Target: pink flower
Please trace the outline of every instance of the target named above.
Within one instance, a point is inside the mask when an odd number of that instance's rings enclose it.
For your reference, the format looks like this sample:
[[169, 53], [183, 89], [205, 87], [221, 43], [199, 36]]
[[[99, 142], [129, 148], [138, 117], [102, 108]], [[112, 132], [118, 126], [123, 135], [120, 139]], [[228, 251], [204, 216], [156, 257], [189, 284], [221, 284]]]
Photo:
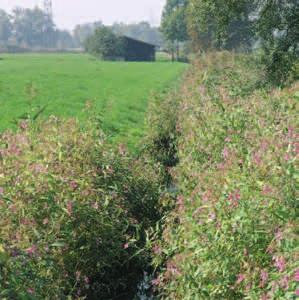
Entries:
[[151, 284], [154, 286], [159, 286], [161, 282], [162, 281], [158, 278], [153, 280], [152, 279]]
[[9, 204], [9, 208], [12, 212], [16, 213], [17, 209], [17, 206], [15, 204], [11, 204], [10, 206]]
[[296, 282], [299, 282], [299, 270], [298, 268], [295, 272], [294, 279]]
[[241, 197], [240, 190], [237, 190], [233, 192], [228, 195], [228, 200], [231, 202], [232, 206], [236, 206], [234, 207], [238, 206], [238, 204], [241, 199]]
[[239, 274], [237, 278], [236, 284], [239, 284], [245, 280], [245, 275], [243, 274]]
[[260, 299], [261, 300], [269, 300], [270, 299], [268, 295], [269, 294], [263, 294]]
[[269, 276], [268, 272], [264, 270], [262, 270], [260, 276], [261, 281], [260, 284], [261, 287], [264, 287], [268, 280]]
[[33, 293], [34, 295], [34, 289], [33, 288], [29, 288], [28, 287], [27, 292], [32, 295]]
[[47, 225], [49, 223], [49, 219], [47, 218], [46, 217], [43, 221], [43, 225]]
[[283, 235], [280, 229], [278, 228], [275, 234], [275, 238], [277, 241], [281, 241], [283, 237]]
[[128, 249], [129, 247], [129, 243], [125, 243], [123, 247], [124, 249]]
[[160, 246], [159, 245], [155, 245], [153, 248], [153, 252], [157, 255], [161, 255], [162, 254], [162, 250]]
[[209, 217], [210, 222], [211, 221], [214, 221], [216, 218], [216, 214], [213, 212], [211, 212], [208, 217]]
[[90, 279], [86, 276], [84, 276], [84, 281], [87, 285], [88, 284], [90, 283]]
[[174, 264], [176, 263], [171, 262], [167, 262], [167, 271], [172, 274], [180, 274], [180, 273], [176, 265]]
[[285, 290], [287, 290], [289, 287], [289, 278], [290, 280], [289, 276], [285, 276], [281, 279], [280, 284], [281, 288]]
[[227, 160], [229, 156], [229, 151], [227, 147], [225, 146], [222, 152], [222, 155], [225, 160]]
[[81, 277], [81, 272], [80, 271], [76, 271], [75, 276], [76, 276], [76, 280], [79, 281]]
[[291, 159], [291, 157], [289, 153], [286, 153], [284, 156], [284, 160], [286, 161], [290, 161]]
[[33, 255], [36, 254], [37, 250], [37, 246], [36, 245], [32, 245], [30, 248], [26, 249], [26, 253], [29, 255]]
[[1, 186], [0, 188], [0, 196], [3, 196], [4, 192], [4, 190]]
[[273, 190], [269, 185], [268, 187], [267, 185], [263, 187], [262, 193], [265, 197], [266, 196], [272, 193], [273, 191]]
[[279, 272], [283, 272], [284, 271], [286, 266], [286, 262], [284, 258], [285, 257], [277, 257], [275, 256], [273, 257], [274, 265], [279, 271]]
[[25, 130], [28, 128], [28, 122], [24, 120], [22, 121], [21, 121], [19, 125], [20, 129]]
[[71, 216], [73, 211], [73, 202], [69, 201], [68, 201], [67, 206], [67, 212], [69, 216]]
[[296, 289], [295, 294], [295, 295], [299, 297], [299, 289]]
[[78, 188], [78, 184], [74, 181], [71, 181], [70, 183], [70, 187], [74, 190], [76, 190]]
[[99, 209], [99, 206], [97, 202], [96, 202], [92, 204], [92, 207], [97, 210]]
[[202, 201], [204, 202], [208, 202], [211, 197], [211, 193], [212, 195], [211, 191], [207, 191], [209, 192], [205, 192], [202, 196]]
[[257, 166], [261, 165], [262, 161], [260, 154], [256, 152], [256, 153], [253, 154], [253, 161]]

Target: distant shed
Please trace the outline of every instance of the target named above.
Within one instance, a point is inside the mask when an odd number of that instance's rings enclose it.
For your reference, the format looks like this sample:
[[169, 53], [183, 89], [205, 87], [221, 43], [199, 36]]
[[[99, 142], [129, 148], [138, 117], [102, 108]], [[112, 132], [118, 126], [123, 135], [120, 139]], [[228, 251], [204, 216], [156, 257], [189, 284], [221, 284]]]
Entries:
[[123, 36], [124, 46], [124, 60], [127, 61], [155, 61], [156, 47], [157, 46], [138, 40], [125, 36]]

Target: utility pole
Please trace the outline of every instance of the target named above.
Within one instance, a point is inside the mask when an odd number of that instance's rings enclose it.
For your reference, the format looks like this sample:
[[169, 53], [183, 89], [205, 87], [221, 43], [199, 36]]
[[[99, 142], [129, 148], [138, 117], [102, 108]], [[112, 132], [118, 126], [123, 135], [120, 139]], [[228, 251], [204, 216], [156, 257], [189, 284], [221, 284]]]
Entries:
[[53, 15], [52, 2], [51, 0], [44, 0], [43, 3], [44, 8], [43, 6], [43, 8], [45, 13], [52, 19]]
[[48, 48], [52, 46], [53, 42], [53, 39], [52, 28], [48, 27], [53, 23], [53, 13], [52, 0], [43, 0], [43, 10], [48, 20], [47, 24], [45, 24], [44, 28], [44, 32], [45, 34], [43, 36], [44, 42], [44, 47]]

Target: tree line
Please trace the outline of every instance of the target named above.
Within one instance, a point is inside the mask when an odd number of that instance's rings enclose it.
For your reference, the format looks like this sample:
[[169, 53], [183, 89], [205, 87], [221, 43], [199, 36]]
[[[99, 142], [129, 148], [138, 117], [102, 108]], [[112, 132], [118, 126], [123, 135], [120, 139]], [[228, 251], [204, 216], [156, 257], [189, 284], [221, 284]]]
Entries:
[[18, 7], [14, 9], [12, 13], [9, 14], [3, 10], [0, 10], [0, 46], [17, 46], [27, 48], [33, 48], [37, 47], [46, 48], [72, 48], [76, 46], [76, 44], [72, 36], [68, 31], [57, 29], [53, 21], [53, 19], [42, 10], [38, 8], [30, 9]]
[[263, 50], [263, 62], [269, 79], [277, 83], [287, 80], [294, 69], [295, 63], [298, 58], [299, 38], [299, 0], [282, 0], [278, 1], [268, 0], [167, 0], [163, 13], [161, 26], [161, 30], [169, 43], [173, 57], [176, 50], [178, 56], [180, 44], [189, 42], [193, 52], [204, 51], [211, 49], [220, 50], [222, 49], [240, 51], [252, 51], [257, 48]]
[[[36, 7], [32, 9], [17, 7], [9, 14], [0, 8], [0, 46], [13, 45], [26, 48], [57, 48], [59, 49], [83, 47], [88, 37], [92, 35], [96, 29], [104, 26], [101, 21], [90, 23], [77, 25], [72, 32], [58, 29], [51, 16], [47, 15], [44, 11]], [[117, 35], [124, 35], [147, 42], [160, 46], [163, 44], [163, 38], [159, 28], [151, 26], [147, 21], [133, 24], [116, 23], [108, 27]]]

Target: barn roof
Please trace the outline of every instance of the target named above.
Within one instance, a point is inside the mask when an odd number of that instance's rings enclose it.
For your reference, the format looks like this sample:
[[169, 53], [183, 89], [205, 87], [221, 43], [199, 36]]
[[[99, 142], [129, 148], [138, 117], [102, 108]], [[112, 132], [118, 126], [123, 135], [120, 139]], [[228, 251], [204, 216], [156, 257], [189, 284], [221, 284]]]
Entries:
[[148, 46], [155, 47], [155, 48], [158, 46], [147, 42], [135, 39], [128, 36], [123, 35], [122, 37], [128, 40], [129, 40], [143, 44], [147, 45]]

